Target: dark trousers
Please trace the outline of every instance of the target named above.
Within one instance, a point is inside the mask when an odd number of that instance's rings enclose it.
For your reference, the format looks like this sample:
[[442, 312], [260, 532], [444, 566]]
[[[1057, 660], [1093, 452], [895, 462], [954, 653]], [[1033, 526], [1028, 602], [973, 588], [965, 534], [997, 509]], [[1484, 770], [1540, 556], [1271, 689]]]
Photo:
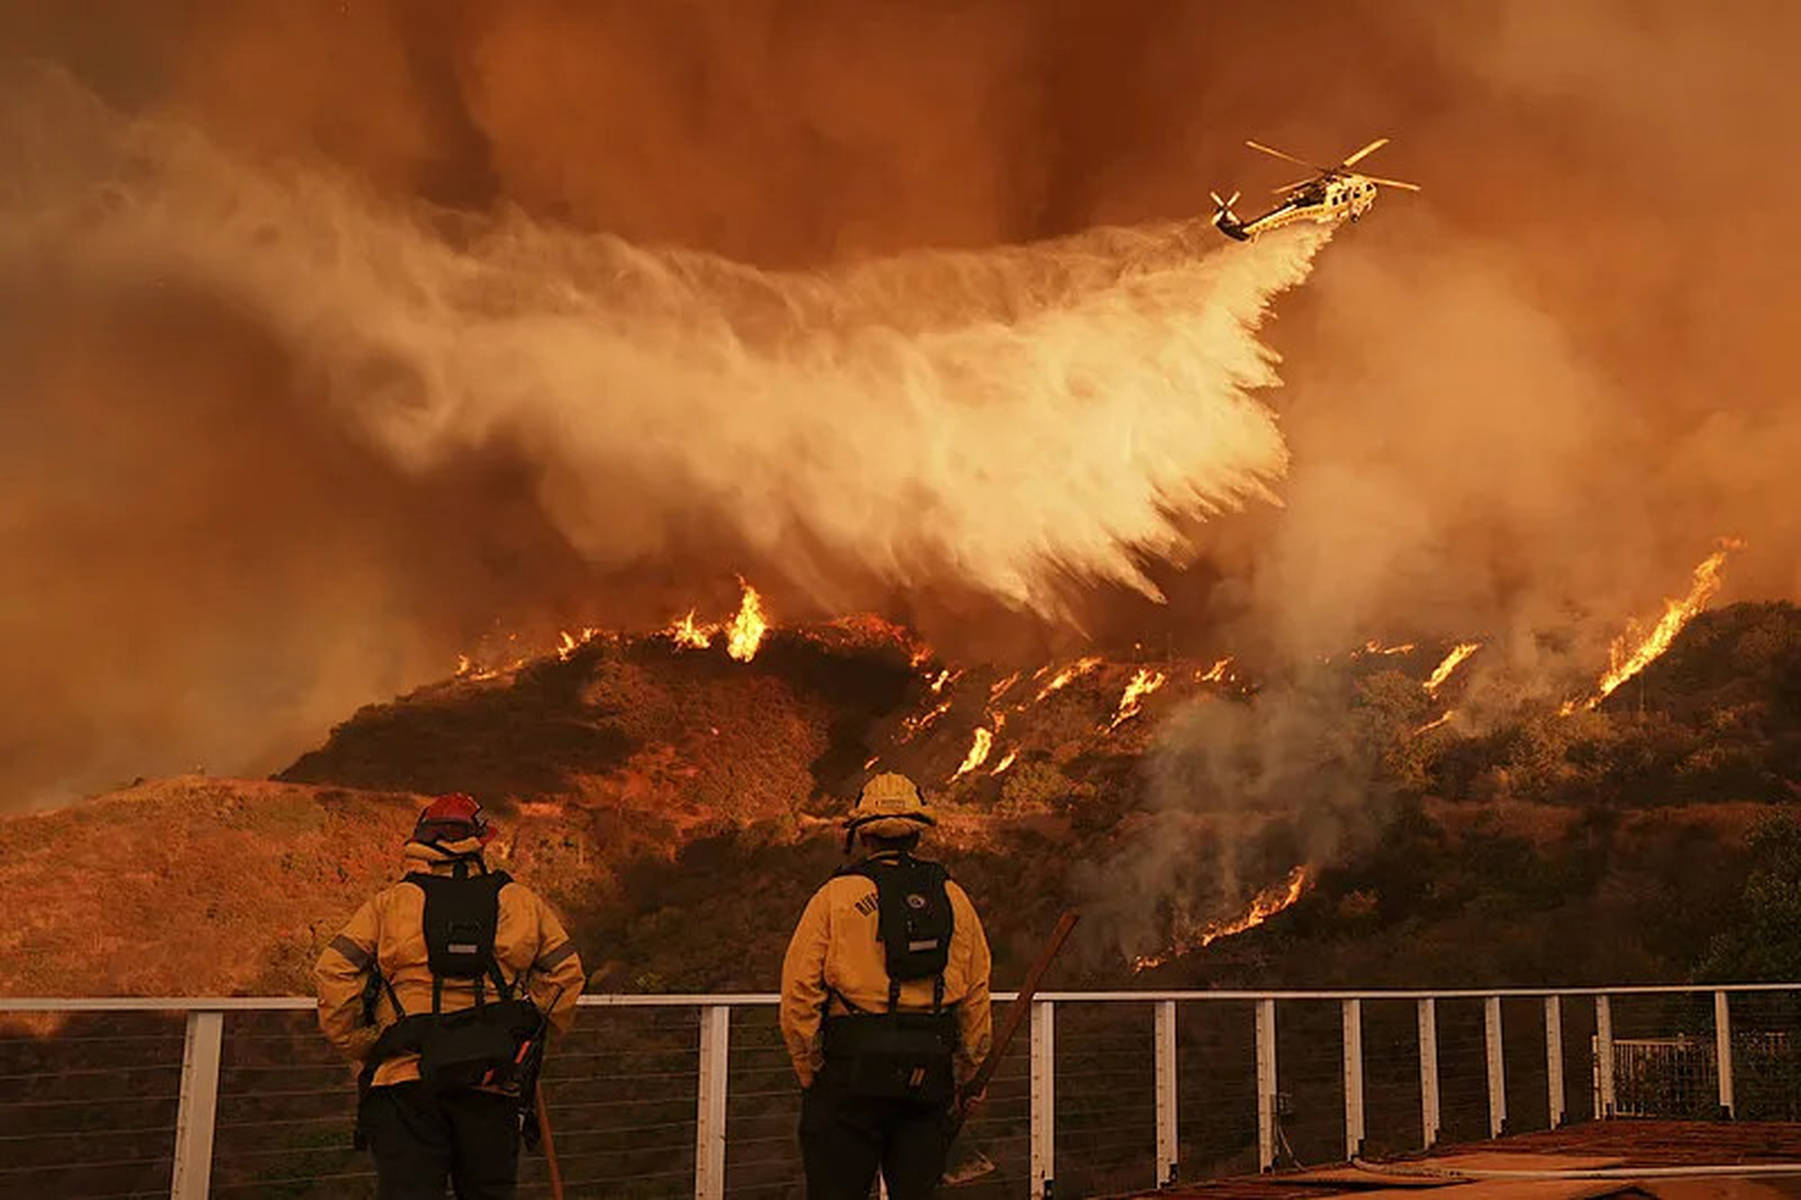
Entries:
[[381, 1200], [441, 1200], [448, 1177], [458, 1200], [512, 1200], [516, 1192], [519, 1100], [470, 1088], [435, 1094], [414, 1081], [371, 1089], [362, 1102], [361, 1118], [376, 1165]]
[[933, 1196], [944, 1170], [949, 1147], [947, 1106], [906, 1101], [849, 1096], [832, 1078], [829, 1067], [803, 1095], [800, 1137], [808, 1200], [865, 1200], [870, 1194], [879, 1168], [886, 1183], [891, 1200], [921, 1200]]

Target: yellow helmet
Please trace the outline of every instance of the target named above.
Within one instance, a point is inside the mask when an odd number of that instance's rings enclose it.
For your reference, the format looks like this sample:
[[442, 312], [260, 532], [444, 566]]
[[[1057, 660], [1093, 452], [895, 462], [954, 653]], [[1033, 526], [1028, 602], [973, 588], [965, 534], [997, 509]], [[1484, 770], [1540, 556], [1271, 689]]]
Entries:
[[906, 776], [894, 773], [885, 773], [874, 777], [866, 783], [845, 825], [847, 836], [860, 831], [879, 837], [901, 837], [922, 827], [936, 825], [936, 820], [923, 800], [915, 784]]

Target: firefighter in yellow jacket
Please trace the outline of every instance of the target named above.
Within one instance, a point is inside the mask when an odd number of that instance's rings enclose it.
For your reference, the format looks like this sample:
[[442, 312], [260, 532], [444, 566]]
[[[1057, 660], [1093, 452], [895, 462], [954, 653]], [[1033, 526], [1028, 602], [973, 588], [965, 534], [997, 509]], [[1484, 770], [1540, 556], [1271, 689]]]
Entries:
[[914, 784], [901, 774], [885, 774], [868, 781], [846, 826], [846, 852], [862, 852], [812, 896], [792, 937], [784, 960], [780, 1020], [783, 1036], [803, 1091], [800, 1138], [809, 1200], [865, 1200], [879, 1168], [892, 1200], [931, 1196], [945, 1168], [951, 1107], [991, 1047], [990, 954], [979, 917], [966, 894], [939, 864], [913, 856], [924, 829], [936, 823]]
[[382, 1200], [441, 1197], [448, 1177], [459, 1200], [483, 1200], [514, 1196], [520, 1135], [547, 1029], [566, 1030], [585, 979], [581, 964], [558, 918], [533, 891], [486, 867], [482, 851], [495, 832], [472, 797], [456, 794], [438, 797], [422, 812], [404, 851], [407, 876], [363, 905], [323, 952], [315, 967], [321, 1028], [338, 1049], [364, 1066], [357, 1133], [373, 1152]]

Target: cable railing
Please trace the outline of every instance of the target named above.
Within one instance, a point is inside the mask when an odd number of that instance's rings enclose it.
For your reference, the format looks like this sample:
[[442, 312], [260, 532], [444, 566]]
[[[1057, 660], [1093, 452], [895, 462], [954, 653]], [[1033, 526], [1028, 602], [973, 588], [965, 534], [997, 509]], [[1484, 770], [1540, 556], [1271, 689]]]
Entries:
[[[1041, 993], [952, 1157], [955, 1194], [974, 1200], [1125, 1193], [1213, 1177], [1412, 1151], [1590, 1120], [1641, 1116], [1801, 1121], [1801, 984], [1481, 990]], [[0, 1189], [47, 1199], [373, 1196], [373, 1168], [350, 1144], [356, 1092], [352, 1071], [319, 1036], [309, 998], [0, 999]], [[583, 996], [573, 1030], [554, 1044], [542, 1080], [567, 1195], [645, 1200], [773, 1200], [803, 1192], [796, 1130], [800, 1097], [777, 1026], [774, 994]], [[550, 1194], [544, 1162], [522, 1159], [521, 1196]], [[996, 995], [997, 1020], [1014, 996]]]

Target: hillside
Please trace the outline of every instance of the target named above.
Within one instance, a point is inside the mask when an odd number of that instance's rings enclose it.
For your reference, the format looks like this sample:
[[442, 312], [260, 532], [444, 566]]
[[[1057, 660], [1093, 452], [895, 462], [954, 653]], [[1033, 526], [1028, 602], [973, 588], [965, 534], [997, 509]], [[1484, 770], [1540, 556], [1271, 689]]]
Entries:
[[[0, 900], [25, 917], [0, 932], [0, 992], [277, 992], [303, 989], [309, 960], [360, 900], [387, 878], [421, 795], [453, 788], [475, 791], [501, 815], [500, 856], [564, 910], [601, 989], [771, 988], [787, 931], [806, 896], [839, 860], [835, 820], [868, 767], [906, 770], [927, 786], [944, 819], [937, 846], [985, 909], [1005, 982], [1066, 904], [1090, 917], [1059, 982], [1158, 985], [1545, 982], [1684, 978], [1740, 905], [1748, 833], [1801, 790], [1801, 613], [1781, 603], [1703, 613], [1647, 671], [1590, 712], [1528, 702], [1472, 733], [1453, 715], [1465, 667], [1430, 694], [1423, 684], [1447, 648], [1367, 648], [1296, 678], [1247, 682], [1230, 663], [1078, 661], [1015, 673], [940, 664], [902, 632], [870, 621], [771, 633], [749, 663], [663, 637], [595, 637], [509, 670], [474, 671], [356, 714], [272, 782], [185, 777], [142, 784], [56, 812], [0, 819]], [[1260, 927], [1184, 955], [1209, 922], [1232, 917], [1293, 870], [1306, 871], [1298, 901]], [[1161, 950], [1162, 965], [1133, 976], [1131, 957]]]

